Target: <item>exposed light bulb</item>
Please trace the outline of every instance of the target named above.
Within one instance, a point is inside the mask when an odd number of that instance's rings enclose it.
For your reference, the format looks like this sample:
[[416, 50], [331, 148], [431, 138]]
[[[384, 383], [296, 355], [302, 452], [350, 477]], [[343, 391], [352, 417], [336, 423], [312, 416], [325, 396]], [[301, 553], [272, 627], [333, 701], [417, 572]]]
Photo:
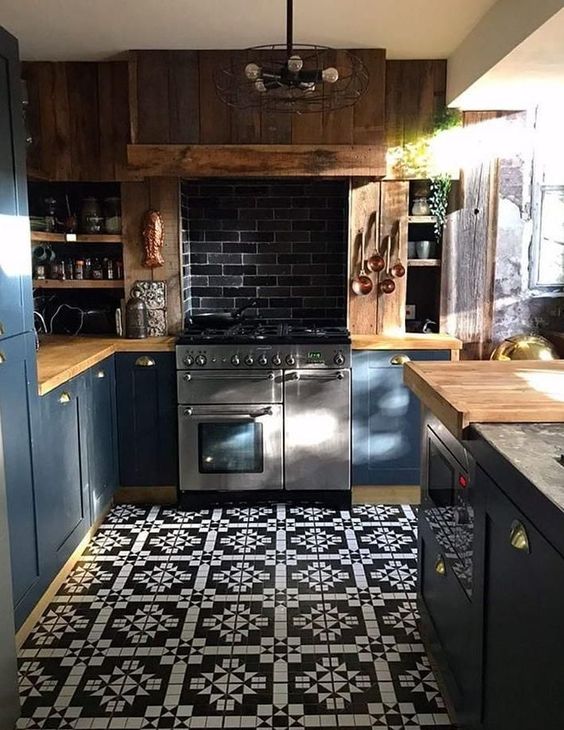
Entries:
[[322, 78], [323, 82], [330, 83], [336, 83], [339, 78], [339, 72], [335, 67], [330, 67], [322, 70]]
[[266, 86], [263, 80], [259, 79], [255, 81], [255, 89], [260, 93], [265, 93], [267, 90]]
[[249, 63], [245, 68], [245, 75], [247, 79], [251, 81], [255, 81], [259, 79], [263, 70], [255, 63]]
[[292, 73], [298, 73], [303, 69], [304, 63], [301, 57], [297, 55], [294, 55], [289, 58], [287, 62], [287, 66], [288, 70]]

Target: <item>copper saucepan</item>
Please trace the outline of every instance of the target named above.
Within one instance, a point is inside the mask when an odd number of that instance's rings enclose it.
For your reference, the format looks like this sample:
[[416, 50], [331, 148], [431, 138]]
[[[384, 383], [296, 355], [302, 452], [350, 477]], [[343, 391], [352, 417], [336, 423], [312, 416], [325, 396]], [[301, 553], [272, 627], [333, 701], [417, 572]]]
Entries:
[[374, 284], [367, 274], [365, 268], [365, 244], [364, 229], [360, 229], [359, 234], [361, 238], [361, 261], [358, 276], [355, 277], [352, 282], [352, 289], [355, 294], [359, 296], [365, 296], [371, 293]]
[[387, 237], [387, 249], [386, 253], [385, 278], [380, 281], [378, 288], [379, 293], [384, 294], [392, 294], [395, 290], [396, 286], [390, 270], [390, 265], [392, 242], [392, 237], [391, 235]]
[[385, 265], [385, 261], [379, 250], [379, 227], [380, 229], [379, 220], [379, 211], [377, 211], [375, 215], [374, 234], [374, 253], [368, 258], [367, 265], [369, 270], [373, 272], [378, 273], [384, 269]]

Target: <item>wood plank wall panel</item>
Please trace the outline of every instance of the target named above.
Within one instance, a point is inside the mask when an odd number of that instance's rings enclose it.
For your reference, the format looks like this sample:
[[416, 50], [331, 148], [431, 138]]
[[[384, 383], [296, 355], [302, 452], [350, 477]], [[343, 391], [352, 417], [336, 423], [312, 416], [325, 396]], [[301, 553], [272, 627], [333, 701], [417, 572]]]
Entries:
[[[135, 51], [130, 54], [130, 77], [136, 88], [129, 94], [132, 105], [131, 119], [135, 121], [132, 137], [136, 144], [257, 144], [359, 144], [382, 145], [384, 139], [385, 63], [385, 51], [381, 49], [365, 49], [356, 53], [363, 58], [371, 74], [369, 91], [355, 106], [325, 114], [292, 115], [264, 113], [257, 109], [238, 110], [227, 107], [218, 98], [214, 87], [213, 76], [215, 68], [238, 61], [242, 52], [233, 50], [186, 52], [162, 51]], [[335, 50], [333, 62], [338, 67], [341, 51]], [[181, 74], [182, 84], [174, 82], [177, 72]], [[171, 119], [174, 129], [172, 134]]]
[[200, 51], [198, 55], [199, 59], [199, 144], [228, 144], [231, 136], [231, 109], [221, 102], [215, 90], [213, 76], [215, 68], [229, 62], [231, 52], [222, 50], [216, 51]]
[[[492, 339], [497, 222], [498, 161], [492, 159], [462, 170], [462, 208], [450, 216], [446, 227], [443, 253], [441, 329], [460, 338], [464, 343], [462, 359], [481, 359], [490, 355]], [[498, 112], [469, 112], [464, 114], [464, 126], [485, 122], [505, 115]]]
[[171, 111], [169, 107], [169, 83], [170, 60], [168, 51], [145, 51], [136, 53], [137, 65], [137, 99], [138, 107], [136, 111], [137, 125], [137, 137], [139, 143], [147, 143], [161, 141], [166, 144], [170, 143], [170, 123]]
[[160, 211], [165, 222], [163, 254], [164, 266], [150, 271], [145, 268], [145, 278], [151, 278], [156, 281], [167, 281], [168, 312], [168, 323], [169, 333], [176, 333], [181, 331], [183, 322], [181, 282], [180, 200], [180, 180], [176, 178], [151, 178], [148, 182], [150, 207]]
[[71, 180], [95, 180], [103, 177], [99, 166], [100, 162], [100, 136], [97, 65], [88, 63], [68, 63], [65, 70], [69, 104], [70, 146], [71, 164]]
[[414, 141], [421, 135], [432, 131], [437, 113], [444, 108], [446, 99], [446, 60], [393, 60], [386, 63], [385, 103], [386, 117], [386, 131], [385, 138], [387, 147], [395, 147]]
[[[168, 286], [168, 325], [170, 333], [176, 333], [181, 329], [182, 317], [180, 266], [180, 241], [179, 180], [175, 178], [155, 178], [144, 181], [123, 183], [121, 187], [123, 221], [123, 248], [126, 298], [135, 281], [140, 280], [166, 281]], [[145, 212], [151, 208], [161, 211], [164, 221], [165, 240], [162, 252], [165, 263], [163, 267], [151, 270], [143, 266], [144, 251], [142, 233], [142, 223]]]
[[169, 53], [170, 61], [168, 87], [170, 116], [169, 125], [169, 139], [172, 144], [188, 141], [195, 144], [200, 138], [199, 110], [200, 98], [200, 83], [198, 53], [194, 51], [177, 51]]
[[28, 114], [29, 127], [34, 141], [28, 152], [28, 167], [31, 173], [43, 179], [62, 181], [82, 180], [95, 181], [132, 179], [126, 163], [126, 147], [130, 132], [129, 126], [128, 71], [127, 62], [90, 63], [86, 62], [66, 63], [35, 62], [22, 64], [22, 74], [27, 82], [30, 104]]
[[367, 92], [367, 99], [370, 103], [364, 103], [354, 106], [353, 136], [352, 143], [357, 144], [384, 144], [385, 136], [385, 109], [386, 95], [382, 93], [382, 89], [386, 89], [386, 55], [385, 50], [369, 50], [359, 49], [354, 52], [363, 61], [369, 72], [369, 86]]
[[[349, 316], [349, 328], [352, 334], [377, 334], [377, 318], [378, 298], [376, 288], [376, 275], [372, 275], [374, 290], [368, 296], [358, 296], [352, 291], [351, 284], [354, 277], [358, 274], [362, 259], [362, 240], [360, 232], [369, 228], [373, 229], [380, 217], [380, 195], [381, 183], [373, 178], [352, 178], [350, 183], [349, 216], [349, 272], [348, 277], [349, 285], [348, 292], [349, 304], [348, 308]], [[365, 252], [369, 255], [369, 247]]]
[[[390, 266], [399, 261], [404, 265], [407, 273], [407, 250], [408, 228], [407, 221], [409, 197], [409, 182], [401, 182], [383, 181], [381, 188], [381, 202], [380, 249], [387, 262], [386, 250], [390, 245]], [[405, 313], [407, 276], [394, 279], [396, 288], [392, 294], [380, 294], [378, 298], [377, 321], [377, 333], [385, 335], [402, 335], [405, 331]], [[379, 275], [379, 282], [389, 276], [384, 270]]]

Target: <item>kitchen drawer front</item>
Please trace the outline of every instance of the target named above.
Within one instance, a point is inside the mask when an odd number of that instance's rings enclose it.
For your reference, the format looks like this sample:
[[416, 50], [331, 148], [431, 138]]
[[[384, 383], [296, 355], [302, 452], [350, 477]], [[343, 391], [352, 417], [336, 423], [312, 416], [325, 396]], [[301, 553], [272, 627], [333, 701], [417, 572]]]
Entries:
[[446, 361], [450, 360], [450, 351], [448, 350], [371, 350], [369, 351], [355, 351], [354, 354], [355, 363], [365, 359], [369, 368], [380, 368], [393, 367], [401, 370], [406, 361], [420, 361], [424, 362], [431, 361]]
[[425, 520], [420, 515], [419, 522], [419, 596], [441, 647], [442, 655], [441, 659], [446, 668], [443, 672], [443, 678], [447, 684], [449, 695], [458, 715], [466, 711], [475, 678], [470, 657], [477, 653], [472, 641], [474, 634], [472, 628], [472, 605], [453, 571], [447, 556], [435, 539]]
[[245, 372], [220, 371], [185, 371], [177, 373], [178, 404], [199, 405], [237, 403], [251, 404], [281, 403], [283, 390], [283, 371]]

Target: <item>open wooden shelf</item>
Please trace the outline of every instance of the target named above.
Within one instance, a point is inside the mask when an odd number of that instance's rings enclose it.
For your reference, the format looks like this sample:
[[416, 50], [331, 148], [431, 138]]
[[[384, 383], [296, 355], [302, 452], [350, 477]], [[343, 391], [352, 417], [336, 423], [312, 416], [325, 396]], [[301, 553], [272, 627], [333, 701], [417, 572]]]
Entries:
[[123, 243], [122, 235], [98, 234], [73, 234], [31, 231], [31, 242], [59, 243], [89, 243], [96, 244]]
[[33, 279], [33, 287], [37, 289], [92, 289], [96, 288], [101, 289], [120, 289], [124, 287], [124, 280], [77, 280]]
[[441, 259], [408, 259], [408, 267], [441, 267]]
[[434, 224], [436, 220], [436, 216], [418, 216], [408, 215], [408, 224], [424, 224], [428, 225], [430, 224]]

